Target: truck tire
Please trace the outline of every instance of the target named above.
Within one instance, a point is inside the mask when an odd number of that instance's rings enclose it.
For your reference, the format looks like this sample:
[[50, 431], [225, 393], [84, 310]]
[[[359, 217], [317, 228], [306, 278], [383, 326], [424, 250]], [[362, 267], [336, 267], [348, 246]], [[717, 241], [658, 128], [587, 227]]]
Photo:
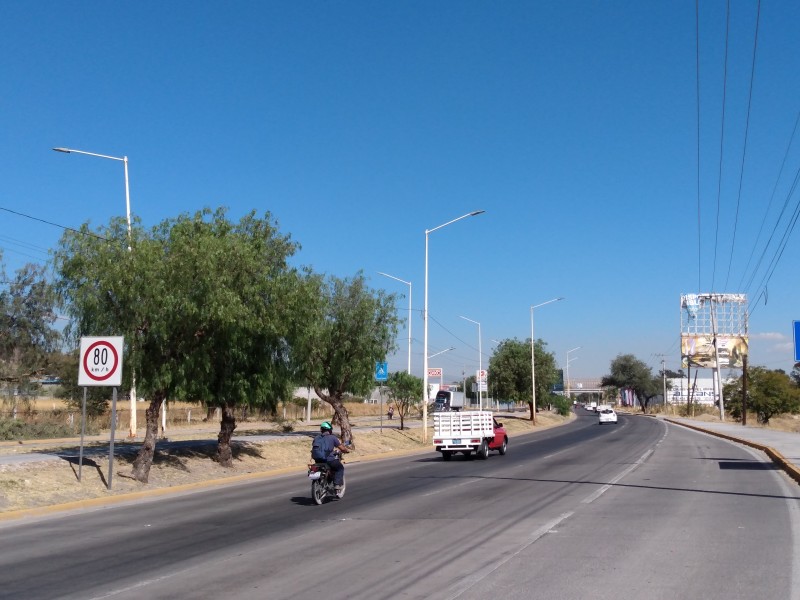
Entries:
[[505, 437], [501, 446], [498, 450], [500, 455], [505, 455], [507, 451], [507, 447], [508, 441]]
[[482, 460], [487, 460], [489, 453], [489, 448], [487, 440], [483, 440], [479, 448], [476, 453], [478, 458]]
[[444, 461], [448, 461], [451, 460], [452, 456], [452, 452], [450, 451], [445, 451], [442, 451], [442, 458]]

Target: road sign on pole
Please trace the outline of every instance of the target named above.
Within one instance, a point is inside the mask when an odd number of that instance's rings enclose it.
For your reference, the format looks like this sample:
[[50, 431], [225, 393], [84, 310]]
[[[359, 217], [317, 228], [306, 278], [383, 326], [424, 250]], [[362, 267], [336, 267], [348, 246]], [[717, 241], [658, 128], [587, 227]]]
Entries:
[[388, 377], [388, 362], [376, 362], [375, 367], [375, 381], [387, 381]]
[[117, 387], [121, 386], [123, 349], [124, 338], [120, 336], [114, 337], [82, 337], [79, 358], [79, 367], [78, 386], [98, 386]]
[[80, 346], [79, 361], [78, 385], [84, 387], [84, 393], [86, 386], [101, 386], [112, 387], [112, 403], [111, 428], [109, 444], [109, 458], [107, 482], [107, 489], [112, 490], [114, 444], [115, 431], [117, 423], [116, 411], [117, 397], [117, 389], [121, 384], [124, 337], [120, 336], [112, 337], [82, 337]]
[[793, 321], [794, 341], [794, 362], [800, 362], [800, 321], [795, 320], [797, 321]]

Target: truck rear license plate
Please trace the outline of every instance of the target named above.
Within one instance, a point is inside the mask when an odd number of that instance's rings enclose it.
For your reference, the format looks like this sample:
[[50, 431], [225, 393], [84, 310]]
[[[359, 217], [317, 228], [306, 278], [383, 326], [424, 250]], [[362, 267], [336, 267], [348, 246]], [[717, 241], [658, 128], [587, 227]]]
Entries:
[[460, 439], [453, 439], [452, 442], [452, 444], [461, 444], [462, 442], [462, 440]]

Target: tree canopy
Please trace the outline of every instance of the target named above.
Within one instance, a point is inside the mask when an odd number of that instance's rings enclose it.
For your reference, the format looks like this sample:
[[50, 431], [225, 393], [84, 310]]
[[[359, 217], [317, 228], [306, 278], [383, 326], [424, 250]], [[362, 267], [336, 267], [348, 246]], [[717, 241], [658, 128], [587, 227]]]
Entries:
[[53, 258], [59, 277], [57, 285], [63, 307], [72, 318], [66, 331], [74, 344], [83, 335], [124, 335], [126, 347], [124, 378], [126, 385], [135, 371], [139, 394], [151, 400], [146, 412], [146, 437], [133, 466], [133, 477], [146, 483], [154, 451], [160, 405], [168, 398], [202, 402], [223, 408], [217, 459], [224, 465], [231, 465], [230, 437], [235, 427], [233, 407], [239, 404], [273, 404], [289, 389], [293, 374], [289, 356], [290, 334], [294, 327], [291, 302], [297, 278], [286, 262], [298, 246], [286, 235], [280, 234], [269, 213], [259, 219], [253, 211], [236, 223], [229, 221], [225, 209], [205, 210], [167, 220], [146, 232], [135, 222], [129, 252], [126, 221], [118, 219], [92, 233], [86, 224], [78, 232], [66, 231]]
[[659, 377], [653, 375], [651, 368], [645, 363], [631, 354], [623, 354], [613, 359], [610, 365], [610, 373], [602, 378], [601, 386], [605, 387], [610, 386], [620, 389], [629, 389], [634, 392], [644, 413], [646, 413], [648, 405], [651, 399], [662, 392], [662, 383]]
[[51, 366], [53, 353], [58, 349], [60, 334], [52, 327], [56, 319], [54, 290], [46, 275], [46, 267], [29, 263], [18, 269], [11, 280], [7, 279], [2, 253], [0, 253], [0, 381], [23, 392], [33, 379], [44, 375]]
[[[759, 423], [767, 425], [771, 417], [784, 413], [800, 413], [800, 388], [793, 378], [781, 370], [770, 370], [764, 367], [755, 366], [748, 369], [747, 404], [747, 410], [755, 412]], [[733, 382], [724, 386], [723, 391], [726, 407], [734, 418], [741, 419], [742, 415], [742, 376]]]
[[391, 398], [397, 408], [397, 412], [400, 418], [400, 429], [404, 430], [404, 420], [411, 408], [421, 402], [423, 395], [423, 379], [403, 371], [391, 373], [388, 377], [387, 384]]
[[[516, 402], [528, 402], [531, 420], [535, 420], [532, 392], [531, 339], [521, 341], [515, 338], [503, 340], [496, 348], [489, 362], [489, 376], [498, 397]], [[546, 342], [538, 338], [534, 346], [536, 394], [537, 402], [550, 398], [552, 388], [559, 379], [554, 355], [546, 351]]]
[[299, 308], [302, 327], [298, 333], [292, 350], [293, 362], [299, 367], [298, 382], [313, 387], [317, 395], [334, 408], [334, 422], [340, 426], [342, 439], [353, 441], [352, 430], [344, 400], [346, 394], [365, 394], [374, 386], [374, 363], [384, 361], [385, 357], [394, 350], [399, 321], [396, 315], [396, 295], [369, 288], [362, 272], [349, 279], [307, 273], [304, 282], [304, 300]]

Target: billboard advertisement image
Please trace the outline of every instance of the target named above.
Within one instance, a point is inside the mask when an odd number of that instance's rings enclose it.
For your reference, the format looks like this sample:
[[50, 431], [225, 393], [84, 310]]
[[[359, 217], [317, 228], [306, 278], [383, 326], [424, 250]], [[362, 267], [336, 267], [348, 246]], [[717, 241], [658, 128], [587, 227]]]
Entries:
[[[691, 366], [701, 368], [716, 368], [713, 335], [703, 335], [681, 334], [681, 354], [683, 367]], [[731, 336], [717, 335], [719, 363], [719, 368], [742, 368], [744, 356], [748, 354], [748, 338], [741, 336]]]

